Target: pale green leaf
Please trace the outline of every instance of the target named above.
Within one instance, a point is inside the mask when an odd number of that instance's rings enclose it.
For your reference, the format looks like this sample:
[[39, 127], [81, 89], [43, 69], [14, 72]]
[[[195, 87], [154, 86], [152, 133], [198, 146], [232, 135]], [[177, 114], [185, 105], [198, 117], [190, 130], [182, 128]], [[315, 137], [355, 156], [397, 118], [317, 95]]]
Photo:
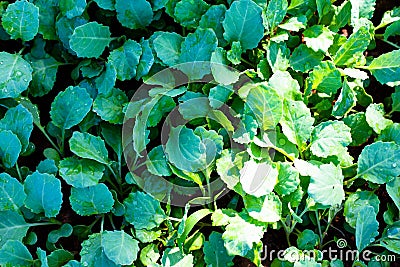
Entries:
[[300, 183], [299, 174], [299, 172], [290, 164], [286, 162], [281, 162], [283, 163], [279, 163], [278, 168], [279, 171], [278, 176], [278, 182], [275, 186], [274, 188], [275, 192], [282, 196], [288, 195], [296, 190]]
[[371, 19], [375, 10], [376, 0], [350, 0], [351, 6], [352, 6], [351, 11], [351, 21], [353, 26], [357, 24], [360, 18], [362, 18]]
[[95, 112], [104, 120], [114, 124], [122, 124], [124, 116], [123, 111], [122, 113], [123, 105], [128, 102], [128, 98], [122, 90], [116, 88], [112, 88], [108, 94], [99, 94], [96, 98], [93, 104], [93, 111]]
[[146, 165], [150, 173], [154, 174], [155, 175], [165, 176], [169, 176], [172, 174], [171, 170], [168, 165], [167, 162], [163, 147], [161, 145], [152, 149], [148, 154], [148, 160], [146, 161]]
[[386, 127], [387, 127], [394, 123], [389, 119], [384, 118], [385, 112], [384, 107], [382, 103], [378, 104], [371, 104], [367, 107], [365, 115], [366, 115], [366, 120], [368, 124], [376, 133], [380, 134]]
[[268, 2], [267, 10], [266, 8], [265, 14], [266, 18], [265, 17], [266, 28], [267, 28], [269, 32], [273, 32], [276, 27], [282, 22], [285, 17], [288, 6], [288, 4], [287, 0], [272, 0]]
[[125, 219], [135, 227], [135, 229], [145, 229], [150, 230], [157, 227], [166, 219], [166, 215], [160, 205], [160, 202], [156, 200], [151, 196], [145, 193], [139, 192], [133, 192], [124, 200], [124, 204], [126, 208]]
[[153, 46], [158, 58], [165, 64], [169, 66], [177, 65], [180, 55], [181, 45], [183, 41], [183, 37], [176, 33], [172, 32], [173, 33], [167, 32], [161, 32], [153, 41]]
[[139, 251], [138, 241], [133, 239], [132, 237], [123, 231], [106, 231], [102, 233], [102, 244], [104, 252], [109, 259], [113, 261], [117, 264], [124, 265], [130, 265], [136, 260], [138, 251]]
[[121, 265], [116, 264], [106, 256], [104, 250], [103, 246], [102, 233], [96, 233], [89, 236], [88, 239], [82, 242], [82, 248], [80, 252], [81, 262], [78, 266], [93, 267], [101, 266], [114, 267], [118, 267]]
[[374, 59], [368, 67], [367, 67], [379, 82], [383, 84], [387, 84], [391, 87], [391, 84], [400, 82], [400, 50], [397, 50], [384, 54]]
[[252, 49], [258, 46], [258, 44], [264, 35], [264, 31], [262, 15], [262, 8], [250, 0], [240, 0], [238, 1], [234, 1], [230, 7], [225, 14], [225, 18], [223, 22], [223, 26], [225, 31], [223, 35], [226, 40], [230, 43], [232, 43], [235, 41], [239, 41], [243, 50]]
[[350, 35], [348, 39], [339, 49], [336, 53], [333, 58], [335, 65], [344, 66], [348, 66], [356, 61], [361, 54], [366, 50], [369, 44], [371, 39], [371, 35], [368, 28], [362, 25], [357, 31]]
[[343, 148], [349, 145], [352, 140], [351, 135], [350, 128], [341, 121], [326, 121], [316, 126], [313, 131], [311, 137], [311, 146], [310, 148], [313, 154], [317, 156], [326, 158], [328, 156], [334, 155], [338, 155], [338, 153], [342, 153]]
[[16, 1], [15, 3], [9, 4], [6, 10], [2, 15], [2, 25], [6, 32], [10, 35], [12, 39], [21, 39], [24, 41], [30, 41], [35, 37], [38, 32], [39, 28], [39, 8], [33, 4], [27, 1]]
[[320, 64], [324, 56], [325, 55], [321, 52], [316, 52], [312, 49], [303, 44], [301, 44], [297, 47], [296, 47], [290, 57], [290, 67], [297, 71], [306, 72], [312, 69], [316, 66]]
[[230, 49], [227, 53], [227, 59], [232, 63], [236, 65], [241, 63], [241, 59], [242, 49], [239, 41], [234, 41], [231, 46], [231, 51]]
[[371, 182], [381, 184], [389, 182], [395, 178], [400, 175], [400, 145], [390, 142], [383, 142], [379, 141], [364, 147], [358, 159], [358, 163], [357, 176]]
[[142, 54], [140, 58], [139, 63], [136, 70], [136, 80], [138, 80], [149, 73], [154, 63], [154, 57], [152, 48], [150, 46], [150, 42], [151, 41], [142, 39], [140, 42], [142, 49]]
[[306, 27], [307, 21], [307, 17], [303, 15], [302, 15], [298, 17], [292, 17], [290, 18], [285, 22], [277, 26], [280, 28], [285, 30], [297, 32], [301, 29], [305, 29]]
[[182, 253], [178, 246], [174, 248], [167, 248], [164, 252], [161, 260], [162, 266], [167, 267], [193, 267], [194, 257], [194, 256], [190, 254], [186, 255]]
[[18, 210], [24, 203], [26, 195], [24, 191], [23, 186], [17, 179], [12, 177], [6, 173], [0, 173], [0, 195], [2, 196], [0, 199], [0, 211], [14, 210]]
[[342, 85], [341, 75], [339, 71], [332, 62], [328, 61], [324, 61], [314, 69], [310, 74], [306, 81], [308, 88], [317, 90], [319, 92], [326, 94], [330, 96], [336, 94], [337, 91]]
[[274, 73], [278, 71], [285, 71], [289, 66], [289, 62], [290, 50], [287, 48], [285, 43], [280, 43], [270, 42], [270, 43], [267, 50], [267, 59], [269, 64], [271, 68]]
[[133, 40], [127, 40], [122, 47], [116, 49], [111, 52], [108, 58], [108, 62], [109, 62], [115, 67], [117, 74], [117, 78], [122, 81], [131, 79], [136, 76], [136, 70], [139, 63], [142, 52], [142, 48], [139, 43]]
[[60, 175], [66, 182], [74, 187], [79, 188], [91, 186], [96, 185], [103, 175], [105, 167], [101, 164], [91, 160], [87, 159], [79, 159], [70, 157], [72, 158], [66, 158], [60, 161], [59, 167], [59, 171]]
[[370, 191], [358, 191], [349, 195], [344, 204], [344, 214], [346, 222], [352, 227], [356, 228], [357, 219], [359, 215], [360, 210], [364, 207], [369, 205], [373, 207], [376, 214], [378, 214], [379, 210], [380, 201], [377, 195]]
[[105, 62], [105, 69], [101, 75], [95, 79], [95, 84], [99, 94], [108, 94], [114, 87], [116, 80], [117, 76], [117, 72], [114, 66], [111, 62], [107, 62], [106, 64]]
[[303, 31], [304, 39], [304, 40], [307, 46], [312, 49], [316, 52], [320, 51], [322, 52], [326, 52], [333, 43], [334, 38], [332, 32], [327, 28], [323, 26], [319, 25], [315, 25]]
[[2, 237], [0, 240], [0, 248], [9, 240], [17, 240], [21, 241], [27, 233], [29, 226], [25, 221], [23, 216], [19, 212], [15, 211], [0, 211], [0, 236]]
[[55, 217], [59, 212], [61, 208], [62, 200], [61, 184], [60, 180], [53, 175], [47, 174], [43, 174], [38, 172], [34, 172], [33, 174], [27, 176], [24, 182], [24, 190], [26, 194], [25, 206], [35, 213], [40, 213], [44, 212], [46, 217]]
[[90, 110], [92, 105], [92, 100], [86, 90], [80, 87], [75, 87], [69, 86], [66, 90], [59, 93], [54, 100], [51, 106], [50, 115], [54, 124], [55, 125], [62, 129], [69, 129], [81, 122]]
[[81, 188], [71, 187], [71, 194], [69, 198], [70, 200], [72, 209], [78, 214], [82, 216], [87, 216], [96, 214], [100, 214], [110, 212], [114, 204], [114, 200], [111, 193], [108, 188], [105, 184], [100, 183], [93, 186]]
[[311, 113], [307, 106], [301, 101], [295, 101], [285, 100], [284, 102], [283, 115], [280, 123], [282, 127], [282, 131], [289, 140], [291, 142], [299, 147], [301, 150], [306, 143], [306, 141], [310, 138], [313, 128], [314, 118], [312, 118]]
[[108, 152], [106, 148], [103, 140], [99, 137], [94, 136], [88, 133], [74, 132], [70, 140], [69, 139], [70, 150], [76, 155], [83, 158], [95, 160], [96, 161], [107, 165], [109, 161], [108, 156]]
[[379, 224], [376, 218], [377, 214], [372, 206], [366, 205], [360, 209], [357, 219], [355, 237], [356, 241], [356, 245], [359, 252], [363, 251], [366, 247], [374, 241], [376, 236], [380, 233], [378, 232]]
[[144, 0], [127, 1], [123, 0], [116, 0], [115, 7], [117, 14], [117, 18], [122, 25], [123, 26], [132, 29], [144, 28], [150, 24], [153, 18], [153, 12], [150, 4], [148, 1]]
[[160, 257], [159, 249], [158, 248], [156, 244], [152, 243], [142, 248], [140, 254], [140, 261], [146, 266], [157, 266], [156, 264]]
[[16, 240], [8, 240], [0, 250], [0, 265], [5, 266], [21, 267], [32, 266], [33, 262], [33, 259], [29, 251], [25, 245], [20, 241]]
[[108, 26], [104, 26], [96, 22], [90, 22], [83, 25], [79, 26], [75, 28], [69, 42], [71, 49], [76, 53], [78, 57], [85, 57], [89, 58], [94, 57], [99, 57], [103, 53], [105, 49], [109, 44], [111, 40], [111, 34]]
[[272, 192], [264, 196], [258, 197], [248, 195], [244, 196], [244, 204], [246, 209], [250, 216], [259, 221], [269, 223], [278, 222], [281, 218], [282, 208], [282, 204], [279, 198], [275, 193]]
[[9, 97], [14, 98], [18, 97], [21, 93], [27, 89], [29, 84], [32, 79], [32, 68], [29, 63], [24, 60], [21, 56], [7, 53], [8, 52], [0, 52], [0, 65], [2, 70], [0, 73], [0, 99]]
[[268, 194], [272, 192], [278, 180], [278, 170], [275, 164], [271, 164], [266, 162], [262, 163], [258, 163], [251, 159], [251, 160], [245, 162], [243, 167], [240, 171], [240, 182], [243, 189], [246, 193], [256, 197], [260, 197]]

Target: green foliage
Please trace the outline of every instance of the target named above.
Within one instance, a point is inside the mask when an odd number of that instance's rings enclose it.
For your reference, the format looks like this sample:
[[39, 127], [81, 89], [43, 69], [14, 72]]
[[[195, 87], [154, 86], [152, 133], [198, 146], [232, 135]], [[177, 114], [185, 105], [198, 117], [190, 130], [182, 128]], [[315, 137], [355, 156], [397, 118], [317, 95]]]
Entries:
[[[256, 266], [268, 264], [272, 266], [387, 266], [391, 264], [374, 261], [363, 263], [362, 253], [367, 250], [377, 256], [399, 255], [400, 151], [400, 52], [399, 48], [400, 10], [393, 1], [359, 0], [332, 1], [328, 0], [129, 0], [19, 0], [0, 2], [0, 266], [84, 267], [95, 266], [239, 266], [246, 259]], [[307, 256], [311, 250], [318, 256], [334, 242], [349, 236], [348, 248], [357, 248], [359, 253], [353, 262]], [[263, 248], [267, 243], [269, 249], [286, 249], [281, 258], [262, 262]], [[294, 261], [293, 254], [302, 257]]]

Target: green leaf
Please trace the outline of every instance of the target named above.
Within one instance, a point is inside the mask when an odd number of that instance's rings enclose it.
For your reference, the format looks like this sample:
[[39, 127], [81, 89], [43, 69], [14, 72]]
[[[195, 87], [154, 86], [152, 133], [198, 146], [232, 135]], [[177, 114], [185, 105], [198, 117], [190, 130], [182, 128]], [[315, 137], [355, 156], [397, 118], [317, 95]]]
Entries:
[[138, 251], [139, 251], [138, 241], [135, 240], [129, 235], [123, 231], [106, 231], [102, 233], [102, 244], [105, 255], [116, 264], [125, 265], [130, 265], [136, 260]]
[[66, 158], [60, 161], [59, 168], [59, 172], [61, 177], [70, 185], [77, 188], [81, 188], [96, 185], [103, 175], [105, 168], [103, 165], [91, 160], [87, 159], [79, 159], [70, 157], [72, 158]]
[[16, 163], [21, 152], [21, 148], [22, 148], [20, 141], [17, 136], [10, 131], [6, 131], [2, 130], [0, 132], [0, 157], [5, 168], [12, 168]]
[[400, 50], [396, 50], [391, 52], [384, 54], [374, 59], [368, 67], [367, 67], [379, 82], [383, 84], [387, 84], [391, 86], [400, 82]]
[[359, 215], [360, 210], [364, 207], [369, 205], [373, 207], [376, 214], [378, 215], [380, 202], [378, 196], [372, 192], [368, 191], [358, 191], [349, 195], [344, 204], [344, 214], [346, 222], [352, 227], [356, 228], [357, 219]]
[[[181, 53], [179, 57], [179, 63], [185, 63], [187, 64], [179, 65], [179, 69], [185, 73], [191, 80], [200, 79], [206, 74], [210, 73], [210, 67], [208, 61], [210, 61], [212, 53], [214, 52], [217, 46], [218, 41], [216, 36], [212, 29], [206, 29], [198, 28], [195, 32], [187, 35], [181, 46]], [[194, 50], [197, 53], [193, 53]]]
[[141, 248], [140, 256], [140, 260], [143, 264], [145, 266], [156, 266], [158, 259], [159, 261], [160, 255], [159, 250], [157, 246], [157, 245], [152, 243], [146, 246], [142, 249]]
[[336, 94], [337, 90], [342, 86], [341, 75], [339, 71], [335, 67], [331, 61], [325, 61], [313, 69], [306, 81], [308, 88], [313, 89], [330, 96]]
[[209, 235], [209, 241], [205, 241], [203, 249], [204, 255], [204, 259], [208, 267], [209, 266], [221, 267], [224, 266], [233, 266], [234, 264], [232, 261], [234, 257], [227, 254], [227, 252], [224, 246], [224, 242], [222, 238], [222, 234], [214, 231]]
[[28, 266], [32, 266], [33, 262], [33, 259], [29, 251], [25, 245], [20, 241], [16, 240], [8, 240], [5, 244], [0, 250], [0, 264], [3, 266], [15, 266], [15, 267], [19, 266], [23, 267]]
[[282, 131], [289, 140], [291, 142], [299, 147], [301, 150], [306, 143], [310, 136], [313, 129], [314, 118], [312, 118], [311, 113], [307, 106], [301, 101], [297, 101], [285, 100], [284, 102], [283, 115], [280, 123], [282, 127]]
[[381, 239], [380, 244], [381, 245], [387, 249], [395, 253], [400, 253], [399, 245], [400, 237], [400, 222], [398, 221], [390, 225], [388, 225], [385, 229]]
[[378, 231], [379, 227], [379, 223], [376, 219], [377, 215], [373, 207], [368, 205], [361, 208], [358, 215], [356, 225], [356, 231], [355, 235], [356, 241], [356, 245], [359, 252], [363, 251], [366, 247], [374, 241], [376, 236], [380, 233]]
[[18, 180], [12, 177], [6, 173], [0, 173], [0, 194], [3, 198], [0, 198], [0, 211], [14, 210], [18, 210], [24, 203], [26, 196], [24, 191], [23, 186]]
[[[263, 84], [256, 84], [252, 85], [249, 85], [250, 89], [246, 97], [245, 101], [249, 108], [251, 113], [255, 116], [259, 126], [262, 130], [274, 129], [279, 122], [282, 116], [283, 110], [283, 102], [280, 96], [270, 87]], [[241, 89], [247, 90], [245, 86]]]
[[57, 40], [57, 35], [55, 26], [56, 18], [57, 15], [59, 10], [58, 11], [58, 6], [50, 1], [42, 0], [36, 0], [34, 4], [39, 8], [39, 25], [38, 32], [42, 35], [44, 39], [49, 40]]
[[104, 138], [106, 143], [113, 148], [113, 149], [118, 156], [119, 157], [121, 157], [123, 151], [122, 144], [122, 132], [121, 128], [115, 126], [110, 124], [104, 124], [101, 126], [102, 130], [102, 135]]
[[227, 45], [227, 41], [225, 40], [223, 36], [224, 30], [222, 24], [223, 21], [225, 17], [226, 8], [225, 5], [221, 4], [219, 5], [212, 5], [207, 11], [201, 18], [199, 25], [202, 28], [211, 28], [215, 33], [218, 39], [218, 43], [220, 47], [223, 47]]
[[279, 174], [278, 172], [278, 183], [275, 185], [274, 190], [281, 196], [289, 195], [289, 194], [295, 192], [300, 183], [299, 175], [298, 171], [289, 163], [287, 162], [283, 162], [278, 165]]
[[400, 21], [396, 21], [387, 27], [384, 34], [384, 39], [387, 40], [388, 40], [389, 37], [394, 36], [398, 36], [400, 32]]
[[357, 176], [371, 182], [381, 184], [389, 182], [395, 178], [400, 175], [400, 145], [390, 142], [383, 142], [379, 141], [364, 147], [358, 159], [358, 163]]
[[301, 160], [295, 159], [295, 166], [302, 176], [310, 176], [310, 183], [308, 189], [308, 194], [317, 202], [323, 205], [330, 206], [340, 205], [344, 199], [345, 195], [343, 188], [343, 180], [344, 178], [340, 166], [336, 166], [332, 163], [326, 164], [320, 164], [316, 165], [312, 163]]
[[297, 245], [299, 249], [306, 250], [310, 250], [314, 249], [315, 245], [316, 247], [320, 241], [319, 238], [319, 236], [309, 229], [306, 229], [300, 233], [297, 240]]
[[151, 6], [149, 2], [145, 0], [139, 0], [131, 1], [127, 2], [123, 0], [116, 0], [115, 7], [117, 14], [117, 18], [121, 25], [128, 28], [133, 29], [144, 28], [150, 24], [153, 18], [153, 12]]
[[96, 214], [100, 214], [110, 212], [114, 204], [114, 200], [111, 193], [108, 188], [105, 184], [100, 183], [91, 187], [78, 188], [72, 187], [71, 191], [70, 200], [72, 209], [79, 215], [83, 216], [87, 216]]
[[38, 32], [39, 26], [39, 8], [33, 4], [27, 1], [16, 1], [15, 3], [9, 4], [6, 10], [2, 15], [2, 25], [6, 32], [10, 35], [12, 39], [22, 39], [22, 41], [30, 41], [35, 37]]
[[115, 0], [94, 0], [99, 7], [103, 9], [110, 10], [115, 10]]
[[[372, 130], [368, 124], [366, 120], [366, 118], [365, 113], [361, 112], [357, 112], [359, 113], [351, 114], [343, 119], [343, 122], [351, 129], [352, 143], [351, 141], [350, 146], [358, 146], [365, 143], [368, 140], [372, 133]], [[383, 140], [386, 141], [388, 140]]]
[[136, 70], [139, 63], [142, 52], [142, 48], [141, 48], [140, 44], [133, 40], [127, 40], [124, 45], [117, 49], [113, 50], [110, 54], [107, 61], [112, 63], [115, 68], [117, 73], [117, 78], [122, 81], [131, 79], [136, 76]]
[[74, 17], [76, 17], [82, 15], [85, 10], [86, 6], [86, 0], [60, 0], [59, 3], [59, 7], [62, 14], [63, 15], [70, 19]]
[[193, 255], [189, 254], [187, 255], [183, 254], [179, 248], [180, 247], [176, 247], [174, 248], [167, 248], [164, 252], [161, 260], [162, 266], [169, 267], [194, 267], [193, 263], [194, 259]]
[[99, 94], [96, 98], [93, 104], [93, 111], [95, 112], [104, 120], [114, 124], [122, 124], [124, 116], [123, 111], [122, 113], [123, 105], [128, 102], [128, 98], [122, 90], [116, 88], [112, 88], [108, 94]]
[[357, 24], [360, 18], [362, 18], [371, 19], [373, 15], [375, 8], [376, 0], [350, 0], [351, 6], [352, 6], [351, 11], [351, 21], [353, 26]]
[[371, 35], [368, 28], [362, 25], [357, 31], [352, 34], [349, 38], [339, 49], [336, 53], [333, 58], [335, 65], [342, 66], [348, 66], [356, 61], [359, 57], [367, 48], [369, 44], [371, 39]]
[[267, 50], [267, 58], [268, 62], [271, 67], [271, 68], [274, 73], [280, 70], [281, 71], [285, 71], [289, 66], [289, 62], [290, 50], [287, 48], [285, 43], [280, 43], [270, 42], [270, 43]]
[[332, 33], [329, 29], [324, 26], [319, 25], [315, 25], [303, 31], [304, 39], [304, 40], [307, 46], [308, 47], [312, 49], [316, 52], [320, 51], [324, 53], [328, 51], [329, 47], [333, 44], [334, 38]]
[[288, 31], [292, 31], [297, 32], [301, 29], [305, 29], [306, 27], [307, 21], [307, 17], [303, 15], [302, 15], [298, 17], [293, 17], [289, 18], [286, 22], [279, 25], [277, 26], [280, 28]]
[[264, 31], [262, 15], [262, 8], [250, 0], [239, 0], [233, 2], [229, 9], [225, 12], [225, 18], [223, 22], [223, 27], [225, 31], [223, 35], [225, 39], [230, 43], [232, 43], [235, 41], [239, 41], [243, 50], [252, 49], [257, 47], [264, 34]]
[[124, 200], [124, 204], [126, 208], [125, 219], [135, 227], [135, 229], [145, 229], [150, 230], [154, 228], [159, 226], [166, 218], [166, 214], [161, 207], [159, 202], [149, 195], [145, 193], [139, 192], [133, 192]]
[[332, 115], [336, 117], [337, 118], [345, 116], [346, 114], [350, 112], [352, 108], [356, 105], [357, 98], [355, 93], [349, 85], [347, 81], [348, 80], [344, 80], [341, 92], [334, 106], [333, 105]]
[[160, 237], [162, 233], [161, 230], [155, 231], [150, 231], [145, 229], [141, 229], [137, 230], [136, 228], [135, 233], [135, 237], [141, 242], [145, 243], [149, 243], [155, 240]]
[[148, 40], [144, 40], [142, 39], [140, 43], [142, 48], [142, 55], [141, 55], [139, 63], [136, 70], [136, 80], [138, 80], [149, 73], [152, 66], [153, 66], [154, 62], [154, 57], [152, 48], [150, 46], [150, 41]]
[[219, 83], [223, 85], [229, 85], [234, 83], [238, 81], [240, 76], [239, 72], [226, 67], [226, 65], [230, 63], [229, 62], [226, 58], [226, 52], [223, 48], [219, 47], [217, 47], [215, 51], [212, 53], [211, 58], [211, 71], [214, 78], [217, 83]]
[[312, 69], [316, 66], [320, 64], [324, 56], [325, 55], [321, 52], [316, 52], [312, 49], [303, 44], [302, 44], [295, 48], [289, 60], [290, 65], [293, 69], [297, 71], [306, 72]]
[[73, 227], [68, 223], [64, 223], [59, 229], [53, 230], [49, 233], [48, 238], [48, 242], [55, 243], [56, 243], [61, 239], [59, 238], [67, 237], [71, 236], [71, 235], [73, 232]]
[[279, 221], [281, 218], [282, 208], [282, 204], [279, 198], [275, 193], [272, 192], [268, 194], [260, 197], [248, 195], [244, 196], [244, 204], [246, 209], [250, 216], [259, 221], [264, 222], [271, 223]]
[[86, 57], [88, 58], [101, 56], [105, 49], [109, 44], [111, 40], [111, 34], [108, 26], [104, 26], [96, 22], [90, 22], [83, 25], [79, 26], [75, 28], [69, 42], [71, 49], [76, 53], [78, 57]]
[[351, 13], [351, 9], [352, 7], [350, 2], [349, 1], [345, 1], [339, 7], [335, 6], [333, 6], [334, 10], [335, 10], [335, 14], [329, 27], [331, 31], [336, 32], [340, 29], [347, 25], [350, 21]]
[[236, 65], [241, 63], [241, 59], [242, 49], [239, 41], [234, 41], [231, 46], [231, 51], [230, 49], [227, 53], [227, 59], [231, 62]]
[[5, 98], [14, 98], [18, 97], [21, 93], [27, 89], [29, 84], [32, 79], [32, 67], [21, 56], [7, 53], [8, 52], [0, 52], [0, 65], [2, 69], [0, 73], [0, 99]]
[[371, 104], [367, 107], [365, 115], [366, 115], [366, 120], [368, 124], [375, 132], [379, 134], [387, 127], [394, 123], [390, 120], [384, 117], [385, 113], [384, 107], [382, 103], [379, 104]]
[[105, 65], [105, 69], [101, 75], [97, 78], [95, 80], [96, 88], [98, 89], [98, 93], [101, 94], [108, 94], [114, 87], [116, 80], [117, 76], [117, 72], [113, 64], [109, 62], [108, 61]]
[[167, 162], [163, 147], [161, 145], [152, 149], [148, 154], [148, 160], [146, 161], [146, 165], [150, 173], [154, 174], [155, 175], [165, 176], [169, 176], [172, 174], [171, 170], [168, 165]]
[[85, 89], [77, 86], [75, 87], [69, 86], [66, 90], [59, 93], [54, 100], [51, 106], [50, 115], [53, 123], [57, 126], [62, 129], [69, 129], [81, 122], [90, 110], [92, 105], [92, 100], [89, 95]]
[[75, 28], [84, 25], [88, 22], [88, 20], [82, 17], [75, 17], [71, 19], [69, 19], [66, 17], [62, 17], [56, 21], [56, 31], [59, 38], [65, 48], [71, 53], [75, 55], [76, 53], [71, 49], [70, 44], [70, 39], [74, 32]]
[[70, 140], [69, 139], [70, 150], [76, 155], [83, 158], [90, 159], [94, 160], [98, 162], [106, 165], [109, 163], [108, 154], [104, 141], [99, 137], [94, 136], [88, 133], [74, 132]]
[[263, 227], [252, 224], [238, 216], [230, 219], [230, 223], [226, 226], [225, 231], [222, 236], [222, 238], [224, 241], [224, 245], [227, 251], [228, 255], [234, 256], [233, 255], [245, 256], [253, 250], [253, 245], [259, 242], [263, 236], [264, 232]]
[[168, 32], [161, 32], [153, 41], [153, 46], [158, 58], [165, 64], [169, 66], [177, 65], [179, 59], [180, 53], [181, 45], [184, 39], [181, 35], [173, 32], [172, 33]]
[[74, 259], [74, 255], [70, 252], [66, 250], [62, 249], [58, 249], [56, 250], [51, 252], [49, 256], [47, 258], [49, 267], [53, 267], [62, 266], [70, 261]]
[[245, 162], [243, 167], [240, 171], [240, 182], [243, 188], [246, 193], [256, 197], [260, 197], [268, 194], [272, 192], [277, 182], [278, 174], [278, 170], [275, 164], [267, 163], [269, 162], [257, 163], [252, 159], [246, 162]]
[[61, 208], [62, 200], [61, 184], [60, 180], [53, 175], [47, 174], [43, 174], [38, 172], [34, 172], [33, 174], [27, 176], [24, 182], [24, 190], [26, 194], [25, 206], [35, 213], [40, 213], [44, 212], [46, 217], [55, 217], [59, 212]]
[[398, 123], [393, 123], [385, 128], [381, 133], [378, 138], [378, 140], [388, 142], [394, 141], [396, 143], [400, 145], [400, 124]]
[[267, 28], [269, 32], [273, 32], [276, 27], [282, 22], [285, 17], [287, 11], [288, 5], [288, 4], [287, 0], [272, 0], [268, 2], [268, 6], [265, 12], [266, 18], [265, 24], [266, 22], [266, 28]]
[[112, 267], [116, 267], [121, 266], [116, 264], [111, 260], [107, 257], [104, 251], [103, 244], [102, 233], [97, 233], [90, 235], [88, 239], [82, 242], [82, 248], [80, 252], [81, 258], [81, 264], [78, 266], [92, 267], [103, 266]]
[[310, 149], [314, 155], [325, 158], [332, 155], [337, 155], [342, 152], [344, 147], [348, 146], [352, 140], [350, 131], [351, 129], [341, 121], [329, 121], [318, 124], [314, 129], [311, 136], [311, 145]]
[[32, 54], [25, 55], [25, 59], [29, 61], [33, 69], [32, 80], [30, 84], [29, 93], [33, 96], [42, 96], [50, 92], [55, 84], [58, 67], [61, 64], [52, 57], [47, 54], [45, 58], [39, 59], [35, 58]]
[[9, 240], [17, 240], [21, 241], [26, 234], [30, 226], [25, 222], [24, 218], [21, 214], [16, 211], [0, 211], [0, 236], [2, 237], [0, 240], [0, 248]]
[[194, 29], [198, 27], [202, 15], [208, 10], [209, 6], [207, 3], [202, 0], [182, 0], [177, 3], [175, 7], [174, 13], [174, 17], [176, 21], [184, 27], [190, 29]]

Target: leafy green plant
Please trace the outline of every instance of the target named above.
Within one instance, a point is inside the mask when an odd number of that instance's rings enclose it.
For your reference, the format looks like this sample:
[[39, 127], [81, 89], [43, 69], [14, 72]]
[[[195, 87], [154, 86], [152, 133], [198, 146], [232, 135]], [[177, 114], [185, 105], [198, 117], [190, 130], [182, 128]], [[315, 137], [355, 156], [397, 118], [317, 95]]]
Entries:
[[[0, 2], [0, 46], [0, 266], [241, 266], [250, 262], [258, 266], [389, 266], [390, 262], [378, 262], [380, 256], [394, 256], [394, 261], [400, 256], [400, 130], [398, 113], [400, 109], [400, 7], [387, 8], [381, 1], [273, 0], [136, 0], [132, 1], [112, 0], [19, 0]], [[354, 249], [356, 253], [353, 259], [337, 259], [309, 256], [309, 250], [321, 256], [326, 248], [335, 248], [335, 241], [341, 249]], [[262, 260], [266, 249], [284, 249], [283, 257]], [[277, 236], [286, 243], [275, 247], [272, 240]], [[365, 250], [370, 251], [371, 261], [362, 257]]]

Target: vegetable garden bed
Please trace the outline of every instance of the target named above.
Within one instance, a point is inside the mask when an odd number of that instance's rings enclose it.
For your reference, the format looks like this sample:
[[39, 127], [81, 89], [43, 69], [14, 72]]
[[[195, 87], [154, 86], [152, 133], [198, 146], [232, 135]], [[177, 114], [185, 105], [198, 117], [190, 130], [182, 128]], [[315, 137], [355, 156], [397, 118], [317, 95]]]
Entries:
[[400, 38], [400, 9], [395, 1], [365, 0], [214, 0], [21, 0], [0, 2], [0, 250], [0, 266], [275, 266], [364, 266], [373, 267], [399, 266], [400, 259]]

